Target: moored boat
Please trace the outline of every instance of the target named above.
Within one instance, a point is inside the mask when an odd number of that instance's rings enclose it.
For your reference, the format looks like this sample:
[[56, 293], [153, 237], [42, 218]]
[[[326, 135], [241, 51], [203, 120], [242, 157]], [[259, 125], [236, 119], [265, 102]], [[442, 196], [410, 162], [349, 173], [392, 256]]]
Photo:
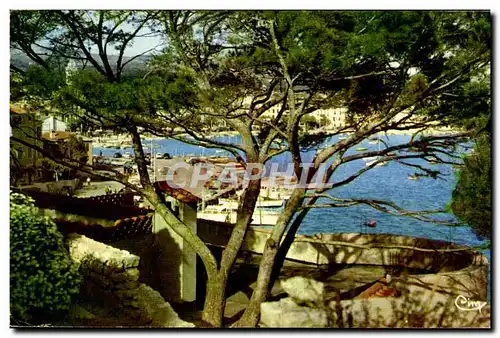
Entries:
[[[237, 210], [230, 208], [226, 205], [218, 205], [214, 206], [208, 206], [205, 210], [197, 212], [197, 218], [207, 220], [230, 223], [235, 224], [237, 216]], [[265, 211], [261, 209], [257, 210], [257, 208], [253, 213], [251, 225], [274, 226], [279, 218], [280, 213], [274, 212]]]
[[[371, 166], [383, 158], [378, 158], [374, 160], [366, 163], [366, 166]], [[384, 166], [388, 164], [388, 162], [386, 161], [382, 161], [380, 162], [375, 165], [376, 167], [380, 166]]]
[[[279, 208], [283, 206], [285, 201], [285, 199], [277, 199], [267, 200], [259, 199], [256, 204], [256, 208]], [[238, 201], [229, 199], [219, 199], [219, 202], [224, 205], [228, 207], [228, 208], [237, 209], [238, 205]]]

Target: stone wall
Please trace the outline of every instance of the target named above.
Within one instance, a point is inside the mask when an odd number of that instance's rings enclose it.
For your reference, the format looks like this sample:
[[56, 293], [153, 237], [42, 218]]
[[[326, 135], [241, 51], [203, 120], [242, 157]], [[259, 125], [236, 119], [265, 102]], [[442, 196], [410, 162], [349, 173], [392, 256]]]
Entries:
[[[484, 255], [470, 248], [443, 241], [405, 236], [382, 234], [339, 233], [320, 233], [313, 235], [297, 235], [286, 256], [287, 260], [316, 266], [355, 265], [375, 265], [387, 267], [414, 269], [420, 273], [408, 276], [413, 284], [422, 286], [431, 284], [437, 290], [454, 294], [486, 300], [487, 292], [488, 261]], [[227, 242], [233, 227], [223, 223], [198, 220], [198, 233], [204, 242], [216, 246], [224, 246]], [[252, 253], [261, 254], [270, 235], [270, 230], [255, 228], [251, 227], [247, 232], [242, 250]]]
[[368, 298], [355, 297], [354, 299], [342, 300], [338, 297], [326, 299], [324, 283], [303, 277], [294, 277], [280, 282], [288, 297], [282, 298], [278, 301], [261, 303], [260, 326], [286, 328], [296, 327], [321, 328], [331, 327], [344, 328], [489, 328], [491, 324], [491, 310], [490, 305], [486, 304], [479, 309], [470, 309], [465, 310], [456, 305], [456, 296], [414, 285], [408, 288], [404, 294], [400, 296], [385, 297], [375, 296]]
[[35, 183], [31, 185], [24, 186], [18, 187], [21, 191], [26, 190], [34, 190], [48, 193], [57, 194], [63, 194], [67, 193], [72, 194], [79, 187], [80, 183], [80, 179], [74, 179], [70, 180], [62, 180], [56, 181]]
[[78, 263], [84, 278], [81, 293], [82, 298], [95, 302], [122, 315], [135, 321], [138, 326], [167, 327], [193, 327], [193, 324], [181, 320], [168, 303], [163, 299], [159, 293], [148, 286], [139, 282], [139, 257], [126, 251], [117, 249], [78, 234], [71, 234], [66, 238], [71, 258]]
[[[487, 265], [488, 263], [485, 257], [475, 251], [448, 242], [415, 237], [381, 234], [339, 233], [320, 233], [313, 235], [297, 235], [287, 255], [287, 259], [318, 265], [337, 264], [364, 264], [388, 266], [403, 266], [409, 268], [425, 270], [430, 272], [455, 271], [471, 265]], [[226, 223], [198, 220], [198, 233], [205, 243], [212, 244], [216, 246], [224, 246], [227, 242], [231, 233], [233, 226]], [[261, 254], [270, 235], [270, 230], [251, 227], [247, 232], [242, 248], [244, 250]]]

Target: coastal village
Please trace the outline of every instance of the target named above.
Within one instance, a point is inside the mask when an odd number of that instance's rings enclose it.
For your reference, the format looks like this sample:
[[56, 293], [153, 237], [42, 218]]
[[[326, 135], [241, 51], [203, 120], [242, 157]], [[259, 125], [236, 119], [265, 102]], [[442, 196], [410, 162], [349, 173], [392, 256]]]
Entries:
[[[17, 104], [10, 107], [11, 119], [14, 126], [11, 133], [18, 135], [28, 142], [37, 141], [36, 145], [48, 151], [53, 151], [73, 138], [79, 140], [88, 164], [98, 168], [96, 172], [106, 172], [112, 175], [124, 175], [131, 184], [140, 184], [140, 178], [135, 162], [130, 139], [125, 135], [114, 135], [99, 129], [88, 136], [78, 132], [69, 132], [64, 122], [53, 115], [43, 119], [35, 112], [31, 112]], [[241, 181], [246, 169], [231, 156], [221, 156], [217, 154], [207, 156], [177, 152], [174, 156], [158, 151], [159, 145], [152, 142], [161, 138], [150, 136], [144, 139], [144, 149], [148, 152], [146, 156], [150, 163], [148, 170], [155, 181], [161, 181], [171, 165], [179, 161], [192, 164], [203, 162], [213, 164], [216, 169], [211, 180], [207, 180], [200, 194], [211, 200], [210, 204], [200, 203], [198, 218], [207, 220], [231, 223], [236, 223], [236, 211], [238, 207], [238, 197], [242, 191], [235, 191], [230, 194], [214, 200], [209, 197], [218, 195], [224, 187], [215, 187], [213, 182], [226, 167], [235, 168], [234, 173]], [[13, 159], [14, 167], [11, 178], [23, 182], [24, 189], [30, 189], [33, 182], [36, 188], [36, 181], [44, 182], [47, 186], [46, 178], [52, 175], [53, 181], [65, 181], [61, 177], [60, 168], [48, 169], [41, 160], [44, 157], [25, 145], [13, 142], [11, 148], [15, 155]], [[276, 181], [264, 177], [252, 224], [271, 226], [275, 224], [279, 215], [279, 210], [291, 196], [291, 188], [283, 184], [286, 178], [295, 183], [297, 177], [278, 176]], [[124, 190], [124, 186], [114, 181], [96, 182], [92, 175], [83, 175], [76, 178], [80, 181], [76, 187], [61, 186], [57, 192], [70, 190], [70, 194], [79, 197], [86, 197], [117, 193]], [[316, 112], [311, 116], [317, 116], [317, 120], [322, 120], [324, 124], [310, 131], [313, 134], [323, 134], [340, 130], [345, 126], [345, 109], [330, 109]], [[426, 133], [448, 133], [451, 128], [430, 129]], [[218, 131], [213, 134], [220, 137], [237, 135], [229, 131]], [[376, 161], [378, 157], [365, 157], [367, 167]], [[381, 142], [376, 137], [367, 142], [380, 146]], [[112, 149], [112, 155], [103, 156], [103, 149]], [[268, 114], [269, 120], [276, 115], [277, 109]], [[415, 180], [418, 176], [409, 174], [408, 179]], [[388, 162], [380, 162], [375, 166], [385, 166]], [[358, 147], [356, 151], [364, 151], [368, 148]], [[98, 155], [94, 155], [94, 149], [100, 149]], [[348, 137], [341, 133], [340, 140]], [[40, 188], [48, 193], [47, 188]], [[67, 176], [66, 180], [74, 178]]]
[[[77, 132], [69, 132], [64, 122], [56, 117], [50, 116], [43, 119], [35, 112], [31, 112], [17, 105], [11, 105], [10, 112], [13, 123], [12, 135], [19, 135], [30, 144], [36, 138], [40, 147], [48, 151], [54, 151], [57, 147], [66, 144], [70, 138], [81, 140], [88, 164], [98, 168], [95, 173], [104, 172], [113, 175], [124, 175], [131, 184], [140, 184], [139, 174], [131, 152], [126, 150], [133, 146], [126, 135], [115, 135], [99, 130], [88, 136]], [[49, 168], [42, 162], [43, 156], [24, 145], [13, 142], [10, 147], [14, 155], [11, 179], [13, 183], [27, 190], [33, 189], [45, 192], [65, 193], [77, 197], [87, 197], [112, 194], [125, 191], [124, 186], [114, 181], [100, 181], [90, 175], [79, 175], [63, 177], [72, 173], [62, 174], [59, 168]], [[193, 154], [179, 154], [173, 157], [169, 154], [156, 151], [158, 145], [151, 142], [156, 138], [150, 136], [144, 139], [144, 147], [148, 152], [147, 157], [150, 162], [148, 169], [153, 179], [158, 182], [172, 164], [180, 161], [188, 163], [206, 162], [214, 165], [216, 169], [213, 173], [214, 180], [207, 180], [200, 193], [208, 199], [213, 195], [220, 194], [221, 190], [228, 187], [221, 186], [215, 187], [213, 182], [226, 166], [235, 168], [234, 173], [241, 180], [245, 172], [245, 168], [233, 158], [216, 154], [211, 156], [197, 156]], [[291, 195], [290, 188], [283, 185], [285, 177], [280, 176], [275, 180], [263, 179], [260, 195], [252, 224], [271, 226], [276, 223], [280, 209]], [[199, 219], [231, 223], [236, 223], [239, 190], [213, 200], [209, 204], [201, 202], [198, 214]], [[319, 113], [320, 118], [331, 116], [327, 121], [337, 121], [317, 129], [319, 134], [327, 128], [341, 128], [344, 115], [338, 110]], [[234, 135], [230, 132], [221, 131], [214, 134], [222, 137]], [[102, 156], [102, 149], [113, 149], [111, 156]], [[94, 155], [94, 149], [101, 149], [98, 155]], [[46, 178], [52, 176], [52, 182], [47, 182]]]
[[[392, 200], [383, 201], [369, 194], [384, 190], [376, 187], [390, 184], [372, 177], [372, 185], [354, 197], [358, 191], [329, 195], [330, 188], [344, 188], [364, 173], [387, 171], [396, 184], [417, 190], [447, 169], [454, 176], [461, 164], [451, 160], [477, 152], [477, 148], [465, 148], [465, 127], [433, 116], [414, 113], [418, 105], [390, 102], [400, 110], [387, 118], [376, 112], [367, 118], [353, 114], [361, 100], [326, 95], [332, 84], [294, 85], [304, 73], [297, 71], [294, 80], [287, 72], [296, 71], [281, 65], [284, 75], [279, 80], [256, 75], [254, 80], [263, 82], [254, 95], [234, 94], [241, 106], [220, 104], [228, 112], [189, 114], [206, 101], [167, 103], [182, 119], [169, 116], [167, 108], [135, 117], [94, 113], [103, 107], [79, 104], [84, 116], [57, 107], [57, 99], [43, 105], [21, 96], [10, 99], [10, 153], [11, 243], [26, 241], [31, 235], [13, 237], [13, 225], [23, 229], [32, 221], [34, 230], [48, 233], [63, 253], [62, 284], [70, 285], [64, 306], [34, 307], [36, 295], [20, 296], [12, 291], [26, 275], [23, 269], [11, 273], [11, 327], [101, 327], [156, 328], [245, 327], [278, 328], [491, 328], [491, 278], [489, 252], [455, 241], [412, 235], [387, 222], [398, 223], [398, 218], [389, 219], [359, 209], [351, 217], [349, 231], [336, 228], [336, 210], [361, 205], [398, 217], [414, 217], [419, 221], [429, 221], [426, 212], [405, 211]], [[64, 86], [77, 86], [75, 62], [66, 63]], [[250, 182], [255, 161], [268, 173]], [[116, 72], [101, 58], [106, 72], [117, 74], [124, 66], [121, 53]], [[300, 231], [309, 212], [317, 217], [307, 223], [316, 230]], [[23, 244], [11, 244], [11, 256], [24, 257], [21, 252]], [[56, 286], [43, 289], [50, 282], [43, 282], [39, 294], [51, 295]], [[332, 176], [344, 162], [352, 166], [339, 176]], [[350, 95], [355, 85], [342, 84], [342, 95]], [[419, 67], [408, 68], [409, 77], [418, 76]], [[449, 222], [437, 217], [434, 227]], [[316, 85], [324, 91], [311, 98]], [[47, 272], [44, 276], [48, 280], [60, 272]], [[317, 185], [298, 187], [303, 180]], [[303, 173], [308, 162], [313, 174]], [[325, 178], [318, 168], [326, 163]], [[27, 210], [40, 219], [23, 216]], [[85, 99], [93, 104], [91, 93]], [[108, 83], [119, 83], [118, 76]], [[220, 103], [212, 97], [209, 104]], [[392, 169], [397, 165], [410, 169]]]

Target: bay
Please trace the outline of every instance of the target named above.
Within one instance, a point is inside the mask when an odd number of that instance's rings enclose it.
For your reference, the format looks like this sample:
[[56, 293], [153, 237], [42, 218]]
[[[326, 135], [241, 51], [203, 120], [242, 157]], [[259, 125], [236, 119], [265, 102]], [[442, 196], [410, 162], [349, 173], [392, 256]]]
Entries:
[[[344, 198], [355, 198], [388, 200], [410, 210], [443, 209], [450, 202], [452, 192], [456, 183], [456, 176], [451, 165], [439, 164], [432, 165], [430, 168], [438, 170], [443, 174], [443, 179], [422, 178], [418, 180], [411, 180], [407, 178], [418, 170], [390, 161], [386, 166], [376, 167], [368, 171], [353, 181], [330, 192], [333, 196]], [[477, 237], [469, 226], [450, 226], [426, 222], [406, 216], [395, 216], [384, 213], [365, 205], [359, 205], [345, 208], [312, 209], [305, 218], [299, 230], [299, 234], [354, 232], [381, 233], [410, 236], [449, 241], [473, 247], [486, 243]], [[154, 152], [168, 153], [172, 156], [232, 156], [227, 151], [205, 148], [170, 139], [155, 139], [153, 140], [144, 140], [143, 144], [148, 147], [154, 142]], [[365, 167], [367, 163], [363, 160], [356, 160], [339, 167], [329, 182], [338, 182], [348, 177], [353, 173]], [[284, 171], [290, 160], [290, 154], [284, 153], [273, 158], [266, 166], [268, 172], [272, 163], [279, 163], [279, 171]], [[409, 135], [382, 136], [384, 141], [391, 145], [404, 143], [411, 139]], [[133, 149], [94, 148], [93, 152], [97, 156], [101, 151], [103, 156], [110, 156], [118, 151], [122, 153], [127, 152], [133, 153]], [[357, 153], [356, 148], [363, 147], [372, 150], [378, 149], [378, 145], [370, 144], [365, 140], [349, 150], [346, 155]], [[239, 136], [220, 136], [213, 138], [220, 141], [237, 144], [241, 140]], [[317, 148], [302, 153], [303, 161], [312, 160]], [[438, 219], [452, 221], [458, 220], [451, 214], [439, 214]], [[367, 228], [361, 225], [368, 220], [376, 220], [376, 228]], [[321, 147], [338, 141], [338, 136], [328, 139]], [[407, 162], [418, 164], [426, 164], [422, 159], [407, 160]], [[456, 152], [463, 153], [467, 152], [467, 147], [460, 147]], [[481, 251], [490, 259], [490, 250]]]

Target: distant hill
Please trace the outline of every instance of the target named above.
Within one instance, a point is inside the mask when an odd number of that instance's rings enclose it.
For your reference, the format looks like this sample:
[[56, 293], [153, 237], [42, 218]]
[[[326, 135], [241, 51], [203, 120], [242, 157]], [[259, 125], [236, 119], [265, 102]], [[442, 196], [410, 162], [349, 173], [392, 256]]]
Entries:
[[[25, 70], [30, 66], [35, 64], [35, 62], [22, 52], [11, 49], [10, 60], [11, 64], [23, 70]], [[151, 57], [148, 55], [144, 55], [136, 58], [124, 67], [124, 74], [129, 74], [134, 73], [138, 71], [144, 70], [148, 61]], [[113, 70], [116, 70], [116, 63], [118, 59], [118, 55], [109, 55], [108, 59]], [[91, 55], [102, 65], [101, 58], [96, 54]], [[124, 56], [122, 63], [123, 63], [131, 59], [131, 57]], [[89, 62], [88, 67], [92, 67]]]
[[11, 49], [10, 59], [10, 63], [15, 66], [21, 69], [26, 70], [30, 65], [35, 63], [29, 58], [29, 57], [24, 54], [20, 52], [13, 52]]

